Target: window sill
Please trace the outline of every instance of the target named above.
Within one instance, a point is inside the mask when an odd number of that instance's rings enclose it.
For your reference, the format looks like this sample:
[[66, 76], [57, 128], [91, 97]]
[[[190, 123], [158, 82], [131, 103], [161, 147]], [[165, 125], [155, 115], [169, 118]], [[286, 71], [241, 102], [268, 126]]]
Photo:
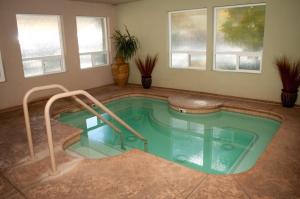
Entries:
[[80, 69], [85, 71], [86, 70], [91, 70], [99, 68], [106, 67], [110, 66], [110, 64], [107, 64], [103, 65], [98, 65], [86, 68], [80, 68]]
[[60, 72], [55, 72], [42, 74], [30, 76], [25, 77], [27, 76], [24, 76], [25, 79], [29, 79], [39, 77], [43, 77], [48, 76], [55, 75], [63, 73], [66, 73], [66, 71], [58, 71]]
[[175, 67], [169, 67], [170, 69], [181, 70], [193, 70], [202, 71], [206, 71], [206, 68], [194, 67], [190, 67], [182, 68], [184, 67], [181, 68], [177, 67], [179, 68]]
[[262, 71], [261, 70], [257, 71], [245, 70], [227, 70], [217, 69], [213, 69], [213, 71], [219, 72], [223, 72], [238, 73], [253, 74], [262, 74]]

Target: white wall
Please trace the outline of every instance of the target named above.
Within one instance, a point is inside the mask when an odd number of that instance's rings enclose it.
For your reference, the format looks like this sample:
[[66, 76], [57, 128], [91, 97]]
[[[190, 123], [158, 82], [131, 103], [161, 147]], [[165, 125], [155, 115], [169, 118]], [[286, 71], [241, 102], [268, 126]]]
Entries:
[[[238, 73], [226, 72], [217, 72], [212, 70], [213, 54], [213, 6], [219, 6], [252, 3], [261, 3], [261, 0], [144, 0], [126, 4], [119, 5], [117, 9], [118, 19], [118, 27], [123, 29], [123, 24], [127, 25], [131, 33], [136, 35], [140, 40], [142, 48], [140, 54], [153, 53], [151, 54], [159, 53], [159, 61], [153, 73], [153, 85], [157, 86], [206, 92], [227, 95], [258, 99], [274, 101], [280, 101], [281, 83], [279, 76], [274, 63], [275, 58], [284, 54], [296, 58], [300, 58], [300, 38], [299, 34], [300, 30], [300, 17], [299, 12], [300, 4], [300, 0], [266, 0], [266, 17], [263, 61], [261, 74]], [[168, 11], [188, 9], [194, 9], [196, 8], [208, 8], [208, 42], [207, 49], [208, 53], [207, 62], [207, 70], [205, 71], [174, 69], [169, 69], [168, 40]], [[140, 83], [140, 76], [136, 67], [132, 62], [131, 66], [130, 83]], [[299, 98], [296, 104], [300, 104]]]
[[[108, 16], [110, 25], [110, 31], [115, 30], [116, 22], [115, 6], [105, 5], [107, 4], [86, 3], [62, 0], [0, 0], [0, 49], [2, 56], [6, 78], [6, 82], [0, 83], [0, 110], [6, 108], [22, 104], [23, 96], [27, 90], [35, 86], [57, 83], [64, 85], [70, 89], [84, 89], [96, 87], [112, 83], [111, 68], [108, 66], [84, 70], [80, 70], [79, 63], [78, 46], [77, 41], [75, 16]], [[16, 14], [48, 14], [61, 15], [62, 19], [64, 34], [65, 54], [66, 72], [57, 74], [28, 78], [24, 79], [20, 49], [17, 38], [17, 33]]]

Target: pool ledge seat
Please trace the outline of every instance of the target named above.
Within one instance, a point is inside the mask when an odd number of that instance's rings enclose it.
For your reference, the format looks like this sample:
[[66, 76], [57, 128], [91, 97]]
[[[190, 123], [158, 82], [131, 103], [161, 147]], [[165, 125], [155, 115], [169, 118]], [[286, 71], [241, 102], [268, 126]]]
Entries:
[[223, 105], [222, 101], [214, 100], [202, 97], [191, 95], [183, 94], [181, 95], [173, 95], [168, 97], [168, 102], [170, 107], [175, 110], [180, 112], [187, 113], [208, 113], [220, 111]]

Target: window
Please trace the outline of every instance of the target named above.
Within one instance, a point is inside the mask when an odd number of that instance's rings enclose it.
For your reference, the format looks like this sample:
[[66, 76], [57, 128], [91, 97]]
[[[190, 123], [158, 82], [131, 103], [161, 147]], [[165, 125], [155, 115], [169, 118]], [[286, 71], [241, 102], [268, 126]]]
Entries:
[[171, 12], [169, 14], [169, 23], [170, 31], [169, 29], [170, 47], [170, 64], [172, 68], [198, 69], [206, 69], [206, 50], [207, 28], [207, 9], [198, 9], [194, 10]]
[[0, 82], [1, 82], [5, 81], [5, 77], [4, 73], [3, 64], [1, 56], [1, 51], [0, 54]]
[[106, 18], [100, 17], [83, 17], [79, 16], [81, 17], [76, 17], [77, 25], [77, 33], [79, 49], [80, 59], [80, 65], [81, 69], [90, 68], [100, 66], [107, 65], [109, 60], [108, 56], [107, 43], [106, 22]]
[[60, 17], [55, 15], [37, 15], [19, 14], [15, 17], [17, 18], [18, 32], [18, 37], [20, 45], [22, 57], [23, 67], [25, 77], [29, 77], [42, 75], [54, 73], [63, 72], [64, 70], [64, 64], [62, 39], [60, 21]]
[[245, 72], [261, 72], [261, 65], [263, 44], [265, 15], [265, 4], [257, 4], [253, 5], [248, 5], [224, 7], [215, 8], [215, 34], [214, 63], [214, 70]]

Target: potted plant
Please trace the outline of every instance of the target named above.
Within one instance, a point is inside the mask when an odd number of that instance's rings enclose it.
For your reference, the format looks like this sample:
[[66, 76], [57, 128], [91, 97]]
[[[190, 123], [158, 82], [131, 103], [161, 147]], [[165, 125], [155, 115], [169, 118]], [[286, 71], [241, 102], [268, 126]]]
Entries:
[[294, 106], [297, 99], [298, 87], [299, 89], [300, 83], [300, 60], [293, 62], [289, 61], [287, 57], [283, 55], [283, 57], [276, 59], [276, 63], [281, 79], [283, 87], [282, 91], [281, 96], [282, 105], [285, 107], [292, 107]]
[[144, 89], [148, 89], [151, 87], [152, 81], [152, 75], [151, 77], [154, 68], [156, 64], [158, 59], [158, 55], [156, 55], [153, 57], [147, 55], [144, 61], [139, 57], [135, 59], [135, 62], [140, 72], [142, 77], [141, 79], [142, 85]]
[[114, 80], [117, 85], [121, 87], [125, 86], [128, 82], [129, 72], [129, 66], [128, 62], [135, 54], [139, 47], [139, 43], [138, 39], [134, 36], [130, 34], [126, 26], [125, 27], [125, 33], [123, 33], [119, 30], [115, 30], [115, 31], [112, 36], [112, 39], [115, 46], [116, 52], [115, 62], [112, 66], [112, 73]]

